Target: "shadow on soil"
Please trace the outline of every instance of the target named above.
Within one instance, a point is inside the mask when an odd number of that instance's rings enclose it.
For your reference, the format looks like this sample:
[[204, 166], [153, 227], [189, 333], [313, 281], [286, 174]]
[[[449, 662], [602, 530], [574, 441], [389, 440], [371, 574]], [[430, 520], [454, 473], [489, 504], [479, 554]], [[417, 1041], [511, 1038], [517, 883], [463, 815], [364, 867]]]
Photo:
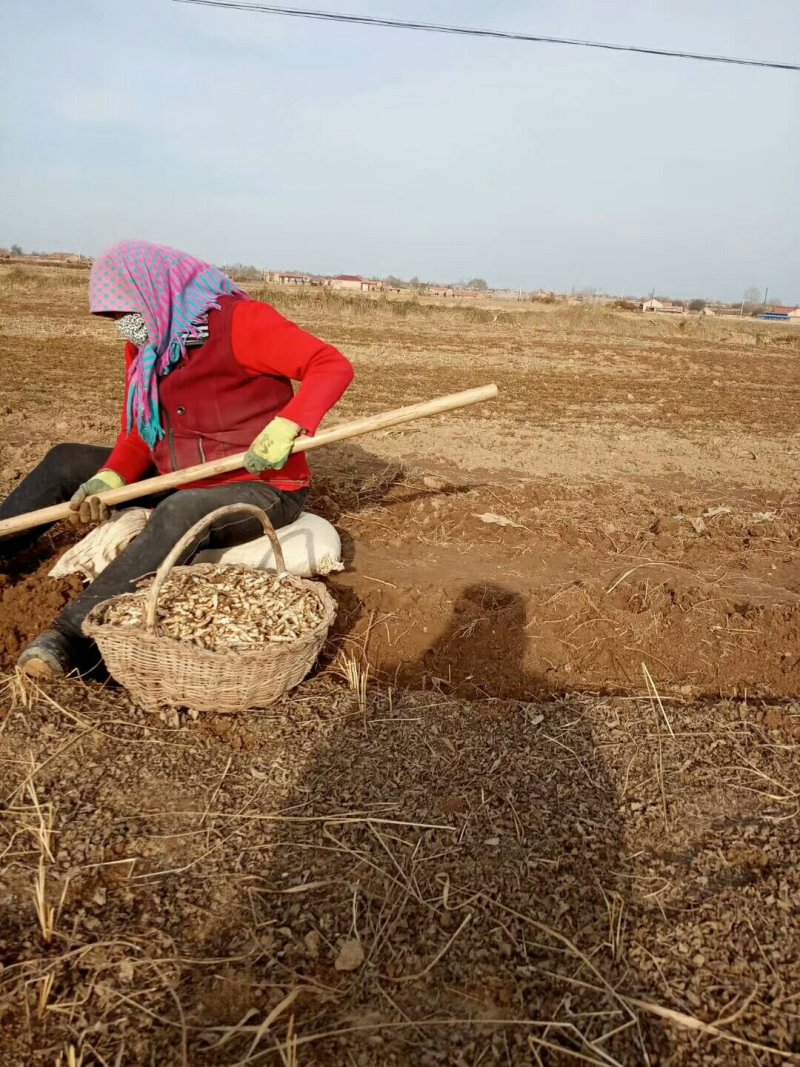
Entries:
[[[528, 671], [524, 668], [527, 611], [524, 599], [515, 591], [490, 582], [476, 582], [464, 588], [452, 606], [449, 622], [444, 630], [421, 654], [405, 657], [403, 653], [378, 644], [377, 638], [369, 644], [368, 661], [374, 665], [373, 656], [379, 656], [378, 663], [394, 665], [377, 671], [383, 682], [396, 686], [427, 689], [432, 688], [443, 694], [470, 699], [492, 698], [530, 700], [548, 691], [549, 683], [543, 675]], [[354, 588], [339, 585], [335, 591], [339, 606], [336, 629], [340, 647], [351, 654], [360, 655], [382, 621]], [[425, 600], [411, 606], [411, 614], [416, 620], [412, 637], [425, 645]]]
[[[372, 692], [368, 709], [356, 703], [326, 741], [313, 750], [281, 808], [302, 818], [275, 828], [269, 866], [253, 871], [247, 921], [262, 932], [263, 954], [247, 975], [244, 989], [285, 987], [288, 976], [305, 990], [292, 1008], [300, 1038], [342, 1028], [349, 1033], [309, 1043], [308, 1054], [314, 1064], [450, 1064], [542, 1062], [530, 1056], [545, 1047], [575, 1051], [624, 1022], [609, 990], [627, 977], [619, 948], [623, 936], [627, 864], [615, 787], [595, 741], [593, 721], [585, 703], [573, 698], [540, 705], [493, 699], [466, 702], [444, 697], [445, 689], [473, 679], [475, 664], [494, 660], [497, 680], [508, 673], [516, 690], [536, 689], [538, 680], [526, 676], [520, 653], [524, 607], [519, 597], [504, 588], [475, 585], [466, 590], [455, 610], [450, 630], [407, 670], [411, 678], [423, 673], [437, 682], [438, 692]], [[232, 1026], [248, 1008], [240, 974], [234, 987], [221, 976], [195, 994], [211, 1024]], [[626, 1062], [639, 1062], [641, 1035], [625, 1027], [603, 1047]], [[218, 931], [203, 951], [213, 957], [227, 947], [233, 931]], [[301, 880], [318, 887], [302, 899], [279, 892]], [[475, 620], [486, 612], [504, 617], [503, 629]], [[555, 1020], [544, 1036], [540, 1024], [519, 1025], [522, 1020]], [[454, 1020], [427, 1028], [425, 1019]], [[460, 651], [455, 664], [450, 653], [455, 639]]]

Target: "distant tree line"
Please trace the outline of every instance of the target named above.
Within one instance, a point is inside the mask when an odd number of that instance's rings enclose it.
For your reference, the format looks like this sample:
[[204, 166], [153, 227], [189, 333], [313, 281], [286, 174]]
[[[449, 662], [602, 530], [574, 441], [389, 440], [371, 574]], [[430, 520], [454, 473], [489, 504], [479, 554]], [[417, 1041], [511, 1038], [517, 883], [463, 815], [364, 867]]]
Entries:
[[241, 263], [222, 265], [221, 269], [230, 277], [235, 281], [253, 281], [262, 279], [264, 272], [255, 266]]
[[[8, 248], [0, 248], [0, 252], [5, 253], [9, 253], [14, 256], [22, 256], [26, 254], [23, 249], [19, 244], [13, 244]], [[48, 255], [48, 253], [31, 250], [28, 254], [33, 257], [43, 257]]]
[[0, 247], [0, 253], [7, 254], [14, 256], [29, 256], [33, 258], [45, 258], [52, 254], [47, 252], [32, 250], [26, 253], [21, 245], [15, 243], [8, 248], [4, 247]]
[[463, 279], [453, 282], [424, 281], [417, 276], [405, 280], [393, 275], [388, 275], [382, 279], [385, 285], [391, 288], [402, 289], [412, 289], [424, 291], [431, 288], [456, 288], [486, 291], [490, 288], [488, 283], [484, 278], [475, 277], [468, 280]]
[[[744, 314], [754, 314], [763, 310], [765, 304], [762, 292], [757, 286], [751, 286], [744, 291], [741, 306]], [[687, 303], [690, 311], [701, 311], [712, 302], [701, 298], [696, 298]], [[771, 302], [771, 306], [782, 306], [782, 300], [778, 297], [774, 297]]]
[[[694, 298], [688, 301], [679, 301], [667, 295], [651, 293], [648, 297], [640, 298], [639, 303], [649, 299], [655, 299], [663, 303], [685, 303], [690, 311], [700, 312], [707, 307], [712, 307], [716, 304], [721, 303], [736, 306], [740, 301], [723, 302], [710, 300], [705, 298]], [[756, 286], [751, 286], [744, 290], [741, 304], [744, 314], [754, 314], [764, 310], [766, 293]], [[782, 301], [778, 296], [773, 296], [770, 301], [770, 306], [782, 306]]]

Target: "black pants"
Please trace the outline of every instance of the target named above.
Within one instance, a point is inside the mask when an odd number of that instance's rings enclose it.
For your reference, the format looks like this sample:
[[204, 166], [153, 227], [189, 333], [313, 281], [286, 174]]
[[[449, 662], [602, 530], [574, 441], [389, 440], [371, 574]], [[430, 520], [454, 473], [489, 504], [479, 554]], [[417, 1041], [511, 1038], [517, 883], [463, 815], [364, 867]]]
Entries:
[[[156, 569], [183, 534], [201, 518], [217, 508], [238, 502], [256, 505], [265, 511], [276, 528], [288, 525], [300, 515], [308, 490], [282, 491], [259, 481], [247, 481], [208, 488], [176, 490], [150, 497], [141, 498], [122, 506], [143, 506], [155, 509], [146, 527], [114, 561], [90, 584], [82, 595], [65, 608], [53, 625], [69, 638], [80, 638], [82, 621], [96, 604], [117, 594], [130, 591], [133, 583]], [[12, 492], [0, 506], [0, 519], [11, 518], [30, 511], [68, 501], [80, 485], [92, 477], [108, 459], [111, 449], [79, 444], [63, 444], [53, 447], [43, 460]], [[205, 547], [221, 548], [235, 546], [260, 536], [263, 528], [255, 516], [243, 515], [225, 518], [216, 523], [187, 556]], [[0, 558], [7, 558], [27, 547], [49, 527], [45, 526], [0, 540]]]

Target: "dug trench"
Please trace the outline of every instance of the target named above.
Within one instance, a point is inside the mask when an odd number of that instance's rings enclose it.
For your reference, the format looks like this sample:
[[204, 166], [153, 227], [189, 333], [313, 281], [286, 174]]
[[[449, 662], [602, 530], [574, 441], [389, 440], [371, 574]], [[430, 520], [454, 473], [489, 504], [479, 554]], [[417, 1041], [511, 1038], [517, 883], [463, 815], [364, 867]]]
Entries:
[[[341, 652], [360, 661], [381, 684], [438, 691], [463, 698], [537, 699], [578, 692], [618, 695], [641, 693], [647, 683], [676, 698], [787, 697], [800, 692], [800, 572], [796, 559], [800, 536], [798, 508], [765, 491], [747, 493], [656, 485], [577, 487], [549, 481], [483, 479], [479, 473], [418, 471], [386, 464], [351, 446], [345, 459], [322, 464], [312, 508], [334, 521], [342, 535], [346, 569], [328, 580], [340, 609], [325, 665]], [[0, 668], [8, 669], [27, 640], [47, 626], [65, 603], [82, 589], [78, 578], [53, 581], [47, 571], [76, 535], [69, 528], [57, 530], [0, 575]]]

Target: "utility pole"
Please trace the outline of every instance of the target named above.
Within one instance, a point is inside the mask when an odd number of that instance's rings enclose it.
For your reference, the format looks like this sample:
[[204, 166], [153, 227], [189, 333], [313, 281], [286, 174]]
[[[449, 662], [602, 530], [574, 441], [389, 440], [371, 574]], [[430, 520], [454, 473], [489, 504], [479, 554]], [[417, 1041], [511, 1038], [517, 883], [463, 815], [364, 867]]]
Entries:
[[768, 285], [765, 290], [763, 305], [766, 306], [767, 302], [767, 298], [769, 290], [769, 289]]

